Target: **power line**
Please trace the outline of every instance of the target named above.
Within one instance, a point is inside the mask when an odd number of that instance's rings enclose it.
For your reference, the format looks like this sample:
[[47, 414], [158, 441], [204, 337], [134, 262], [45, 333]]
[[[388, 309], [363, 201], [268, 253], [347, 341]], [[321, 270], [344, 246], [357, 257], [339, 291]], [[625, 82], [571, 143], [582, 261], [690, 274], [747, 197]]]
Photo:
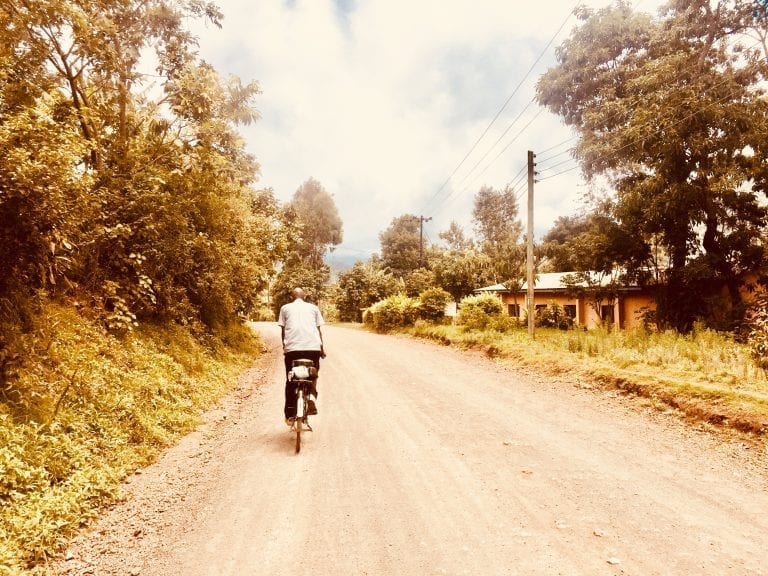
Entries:
[[459, 163], [440, 187], [426, 203], [425, 208], [430, 206], [431, 204], [445, 188], [452, 178], [466, 161], [517, 93], [525, 81], [549, 49], [551, 45], [562, 30], [581, 2], [576, 2], [557, 30], [547, 43], [539, 55], [502, 106], [498, 111], [485, 129]]
[[[550, 171], [557, 167], [574, 161], [572, 158], [568, 158], [568, 159], [558, 162], [550, 166], [545, 168], [540, 168], [539, 173]], [[538, 167], [539, 163], [537, 163]]]
[[[738, 94], [738, 90], [733, 90], [724, 96], [700, 107], [665, 127], [667, 129], [671, 129], [687, 122], [703, 111], [718, 105], [732, 98]], [[611, 153], [602, 156], [606, 159], [616, 159], [622, 151], [636, 145], [643, 140], [639, 137], [631, 140]], [[544, 181], [572, 171], [580, 167], [575, 166], [568, 169], [539, 179], [538, 181]], [[655, 126], [656, 122], [650, 119], [649, 121], [635, 128], [635, 130], [643, 130]], [[722, 86], [731, 81], [731, 78], [726, 78], [710, 87], [709, 90], [714, 90]], [[542, 171], [550, 170], [557, 165], [554, 165]], [[757, 43], [751, 47], [753, 48], [759, 44]], [[555, 156], [550, 156], [549, 159], [553, 158]]]
[[[538, 154], [544, 154], [558, 148], [563, 145], [572, 141], [578, 138], [578, 136], [574, 135], [550, 147], [540, 151]], [[559, 153], [562, 154], [563, 152]]]
[[[544, 110], [540, 109], [518, 132], [493, 160], [486, 165], [481, 172], [477, 174], [471, 182], [461, 190], [461, 194], [467, 192], [487, 170], [509, 147], [513, 143], [518, 139], [531, 124]], [[449, 193], [442, 202], [437, 205], [433, 211], [435, 213], [439, 212], [441, 208], [443, 208], [447, 206], [450, 199], [460, 188], [456, 188]]]
[[537, 179], [537, 182], [540, 182], [553, 178], [580, 168], [580, 166], [579, 165], [575, 165], [570, 168], [560, 171], [554, 174]]
[[494, 158], [483, 170], [481, 174], [485, 172], [509, 147], [513, 143], [517, 140], [517, 139], [538, 117], [543, 111], [543, 108], [539, 108], [536, 114], [529, 121], [515, 136]]
[[458, 184], [460, 186], [472, 173], [488, 155], [504, 137], [517, 122], [534, 101], [532, 99], [515, 118], [479, 160], [475, 164]]
[[537, 162], [537, 165], [541, 166], [541, 165], [554, 159], [565, 154], [572, 153], [575, 149], [575, 147], [571, 147], [567, 149], [555, 154], [543, 158]]
[[516, 189], [520, 182], [525, 180], [527, 176], [526, 171], [527, 173], [527, 165], [524, 165], [512, 179], [508, 185], [513, 191]]

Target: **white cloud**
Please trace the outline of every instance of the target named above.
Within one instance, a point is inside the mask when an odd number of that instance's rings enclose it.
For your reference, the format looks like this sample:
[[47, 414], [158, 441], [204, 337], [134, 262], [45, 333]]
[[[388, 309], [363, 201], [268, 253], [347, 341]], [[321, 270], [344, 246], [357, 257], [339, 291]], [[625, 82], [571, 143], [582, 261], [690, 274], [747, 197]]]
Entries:
[[[472, 197], [483, 183], [500, 189], [514, 178], [525, 164], [527, 149], [544, 150], [571, 136], [568, 130], [546, 112], [540, 113], [525, 132], [492, 164], [498, 153], [540, 109], [532, 104], [493, 152], [487, 150], [533, 97], [536, 78], [554, 62], [554, 50], [575, 22], [573, 17], [530, 76], [524, 77], [575, 4], [570, 0], [545, 0], [536, 4], [501, 0], [345, 0], [217, 0], [225, 16], [223, 30], [198, 27], [201, 55], [225, 74], [236, 74], [246, 80], [258, 79], [263, 92], [257, 104], [263, 119], [243, 132], [262, 166], [262, 186], [273, 187], [279, 199], [287, 200], [306, 178], [315, 177], [334, 196], [344, 223], [344, 243], [341, 248], [362, 256], [378, 249], [378, 235], [395, 217], [408, 212], [434, 217], [428, 231], [433, 240], [452, 218], [468, 227]], [[536, 184], [536, 234], [547, 230], [558, 215], [573, 213], [579, 206], [578, 170]], [[469, 159], [444, 190], [436, 193], [519, 83], [519, 91]], [[660, 1], [635, 3], [651, 11]], [[472, 175], [468, 171], [487, 153]], [[547, 173], [569, 168], [568, 163]]]

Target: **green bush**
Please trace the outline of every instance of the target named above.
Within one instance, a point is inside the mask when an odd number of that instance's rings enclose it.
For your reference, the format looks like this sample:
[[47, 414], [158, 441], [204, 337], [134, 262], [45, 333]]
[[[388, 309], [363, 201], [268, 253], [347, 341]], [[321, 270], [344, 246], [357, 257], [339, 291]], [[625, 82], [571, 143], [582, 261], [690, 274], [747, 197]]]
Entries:
[[477, 308], [484, 312], [486, 315], [501, 314], [503, 311], [503, 303], [498, 297], [492, 294], [480, 294], [482, 295], [469, 296], [461, 300], [460, 306], [460, 310], [465, 310], [468, 308]]
[[364, 323], [378, 332], [387, 332], [396, 328], [413, 325], [418, 318], [419, 314], [419, 304], [418, 300], [402, 295], [395, 295], [378, 302], [367, 309], [364, 315]]
[[573, 327], [573, 320], [566, 315], [562, 306], [554, 302], [552, 302], [545, 308], [537, 308], [535, 315], [535, 325], [538, 327], [550, 327], [565, 330]]
[[25, 339], [26, 351], [0, 387], [0, 574], [20, 572], [42, 562], [102, 506], [114, 501], [122, 478], [151, 461], [160, 450], [191, 430], [199, 421], [200, 413], [237, 384], [237, 375], [257, 357], [260, 344], [254, 334], [240, 323], [219, 326], [216, 333], [199, 340], [189, 327], [145, 323], [130, 333], [118, 338], [93, 321], [86, 320], [79, 309], [47, 305], [40, 310], [34, 329], [35, 339]]
[[490, 316], [481, 309], [477, 307], [469, 307], [466, 309], [460, 310], [457, 319], [457, 323], [468, 330], [485, 330], [490, 320]]
[[445, 315], [445, 310], [448, 303], [452, 301], [452, 296], [447, 292], [441, 288], [437, 287], [433, 287], [426, 290], [421, 293], [419, 299], [420, 314], [421, 318], [433, 322], [440, 322]]
[[483, 330], [487, 328], [492, 318], [497, 316], [501, 316], [503, 311], [503, 305], [501, 301], [497, 296], [489, 294], [482, 294], [484, 295], [470, 296], [462, 299], [459, 305], [459, 311], [457, 319], [457, 323], [470, 330]]
[[250, 315], [250, 319], [254, 321], [276, 321], [276, 317], [274, 311], [268, 306], [264, 305], [260, 305], [253, 310]]

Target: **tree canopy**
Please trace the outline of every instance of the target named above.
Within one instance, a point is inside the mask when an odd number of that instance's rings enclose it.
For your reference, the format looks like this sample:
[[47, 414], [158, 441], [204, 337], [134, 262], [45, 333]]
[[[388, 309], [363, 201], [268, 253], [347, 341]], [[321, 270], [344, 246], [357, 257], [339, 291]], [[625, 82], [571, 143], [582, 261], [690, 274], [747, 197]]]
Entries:
[[[224, 78], [197, 56], [195, 39], [185, 26], [188, 19], [203, 18], [218, 26], [222, 16], [214, 4], [199, 0], [53, 0], [44, 2], [0, 0], [0, 151], [4, 160], [0, 169], [0, 242], [5, 248], [0, 255], [0, 298], [13, 304], [0, 310], [4, 331], [22, 325], [23, 316], [36, 299], [67, 295], [88, 303], [109, 328], [130, 329], [140, 316], [216, 325], [250, 309], [265, 286], [284, 245], [277, 207], [271, 192], [254, 190], [259, 168], [255, 158], [246, 151], [237, 127], [259, 118], [253, 104], [260, 90], [256, 82], [243, 83], [235, 77]], [[146, 66], [151, 61], [156, 62], [150, 91]]]
[[397, 293], [401, 287], [396, 279], [382, 268], [380, 261], [372, 259], [365, 263], [357, 262], [348, 270], [339, 274], [338, 284], [340, 289], [340, 293], [336, 303], [341, 321], [362, 322], [362, 310], [384, 299]]
[[[741, 308], [740, 280], [746, 272], [762, 269], [766, 262], [762, 242], [767, 213], [763, 200], [768, 109], [764, 86], [768, 71], [765, 55], [765, 21], [755, 17], [754, 3], [743, 1], [673, 0], [658, 19], [634, 12], [627, 1], [596, 11], [580, 10], [581, 23], [557, 51], [558, 64], [539, 79], [537, 99], [579, 131], [580, 139], [574, 151], [587, 178], [608, 177], [616, 192], [610, 212], [627, 234], [662, 246], [669, 258], [657, 298], [660, 321], [682, 329], [689, 328], [695, 318], [707, 315], [707, 305], [725, 289], [730, 296], [725, 306], [736, 315]], [[745, 44], [741, 35], [756, 30], [764, 43]], [[634, 267], [650, 265], [635, 261]]]
[[411, 272], [421, 267], [422, 242], [420, 217], [412, 214], [407, 214], [393, 218], [390, 226], [379, 235], [381, 246], [381, 256], [383, 265], [396, 277], [402, 278]]
[[522, 279], [524, 266], [524, 250], [520, 242], [523, 227], [518, 215], [519, 209], [515, 193], [511, 186], [499, 191], [485, 185], [475, 195], [472, 215], [479, 246], [481, 250], [491, 260], [491, 268], [494, 281], [500, 283], [515, 283]]
[[333, 198], [317, 180], [310, 178], [297, 189], [287, 208], [295, 211], [301, 223], [300, 240], [296, 247], [310, 263], [314, 268], [322, 264], [325, 251], [336, 246], [343, 241], [342, 222]]
[[272, 305], [275, 312], [291, 299], [290, 292], [294, 287], [303, 287], [309, 299], [318, 302], [325, 296], [330, 278], [330, 268], [324, 261], [325, 250], [332, 249], [342, 241], [342, 222], [331, 194], [327, 192], [319, 181], [310, 178], [297, 189], [289, 203], [285, 206], [283, 214], [283, 225], [288, 239], [281, 269], [272, 288], [273, 296]]

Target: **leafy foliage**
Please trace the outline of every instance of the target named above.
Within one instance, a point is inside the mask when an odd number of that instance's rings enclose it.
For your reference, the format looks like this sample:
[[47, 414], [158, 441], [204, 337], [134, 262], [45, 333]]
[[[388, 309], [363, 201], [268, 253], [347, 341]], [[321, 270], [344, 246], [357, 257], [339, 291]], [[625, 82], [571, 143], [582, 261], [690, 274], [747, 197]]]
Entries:
[[566, 315], [562, 307], [557, 302], [550, 302], [547, 306], [537, 309], [535, 315], [535, 326], [540, 327], [566, 329], [573, 327], [573, 320]]
[[449, 293], [442, 289], [437, 287], [433, 287], [422, 292], [419, 296], [419, 306], [421, 318], [433, 322], [439, 322], [444, 318], [445, 314], [446, 306], [452, 301], [452, 297]]
[[281, 306], [291, 301], [291, 293], [294, 288], [299, 287], [303, 288], [308, 300], [320, 304], [323, 300], [327, 290], [327, 286], [330, 278], [330, 268], [324, 264], [318, 268], [314, 268], [297, 253], [290, 253], [277, 277], [271, 289], [272, 295], [271, 299], [273, 311], [276, 316]]
[[[250, 188], [259, 169], [235, 129], [259, 117], [251, 105], [259, 91], [256, 83], [242, 84], [237, 78], [221, 79], [214, 69], [196, 59], [194, 38], [183, 27], [187, 17], [204, 17], [219, 25], [220, 12], [208, 2], [125, 1], [21, 3], [2, 0], [0, 6], [2, 49], [0, 53], [0, 149], [7, 161], [0, 169], [0, 241], [13, 249], [4, 251], [0, 262], [10, 273], [0, 280], [0, 298], [18, 308], [30, 307], [23, 302], [53, 296], [74, 296], [97, 313], [106, 326], [117, 331], [132, 330], [141, 318], [161, 318], [211, 327], [228, 322], [235, 314], [251, 310], [281, 251], [272, 208]], [[139, 54], [148, 50], [155, 52], [162, 95], [153, 100], [145, 95]], [[1, 310], [4, 331], [12, 331], [18, 314]]]
[[251, 362], [259, 344], [247, 328], [237, 324], [221, 331], [218, 338], [209, 337], [205, 347], [189, 329], [176, 326], [152, 327], [146, 323], [121, 339], [88, 321], [70, 307], [45, 305], [39, 312], [33, 326], [37, 339], [27, 338], [28, 365], [16, 371], [0, 392], [0, 398], [14, 388], [26, 391], [23, 404], [0, 402], [0, 531], [5, 549], [0, 546], [0, 566], [22, 569], [44, 560], [101, 507], [116, 498], [119, 484], [126, 475], [152, 460], [159, 450], [197, 424], [200, 410], [231, 389], [241, 368]]
[[762, 295], [756, 299], [751, 308], [749, 319], [749, 329], [747, 342], [751, 350], [753, 359], [757, 365], [768, 371], [768, 295]]
[[379, 234], [381, 245], [381, 256], [383, 265], [393, 276], [401, 278], [420, 267], [421, 236], [420, 231], [420, 219], [417, 215], [407, 214], [393, 219], [389, 227]]
[[413, 297], [417, 297], [424, 291], [435, 286], [435, 275], [433, 271], [425, 267], [421, 267], [410, 272], [403, 280], [404, 287], [406, 295]]
[[522, 225], [519, 219], [517, 199], [513, 189], [509, 186], [500, 192], [489, 187], [482, 187], [475, 196], [472, 215], [481, 250], [490, 260], [495, 283], [503, 283], [519, 281], [523, 278], [525, 252], [520, 242], [522, 231]]
[[272, 289], [272, 306], [276, 314], [283, 304], [290, 302], [292, 289], [301, 286], [312, 300], [321, 303], [325, 296], [330, 278], [330, 268], [324, 261], [325, 251], [341, 242], [342, 234], [342, 224], [332, 197], [318, 181], [311, 178], [297, 189], [291, 201], [283, 210], [283, 225], [287, 239], [282, 266]]
[[339, 274], [338, 284], [339, 288], [339, 295], [335, 303], [342, 321], [358, 322], [362, 320], [362, 311], [375, 303], [395, 294], [399, 291], [400, 286], [397, 280], [390, 274], [383, 270], [379, 261], [371, 259], [368, 263], [357, 262], [348, 270]]
[[[695, 319], [716, 310], [730, 311], [723, 323], [731, 326], [743, 309], [738, 286], [745, 273], [765, 266], [765, 252], [760, 248], [767, 215], [765, 203], [758, 198], [766, 155], [755, 151], [765, 150], [768, 103], [764, 96], [764, 83], [768, 75], [768, 57], [742, 44], [736, 36], [754, 27], [765, 38], [764, 22], [755, 21], [752, 2], [686, 2], [674, 0], [658, 21], [633, 11], [625, 2], [595, 12], [581, 10], [582, 23], [558, 50], [558, 65], [547, 72], [538, 83], [538, 100], [579, 131], [581, 138], [575, 153], [588, 177], [606, 176], [617, 191], [611, 214], [628, 236], [646, 243], [646, 262], [635, 259], [621, 262], [634, 270], [660, 265], [657, 317], [661, 325], [690, 330]], [[654, 246], [661, 246], [667, 261], [651, 261]]]
[[[224, 348], [248, 347], [249, 336], [236, 329], [238, 315], [253, 311], [288, 244], [282, 212], [269, 190], [254, 190], [259, 167], [237, 130], [256, 118], [257, 83], [222, 77], [198, 58], [195, 39], [185, 27], [190, 18], [203, 18], [219, 26], [221, 13], [205, 0], [0, 1], [0, 232], [2, 277], [0, 281], [0, 463], [0, 530], [3, 540], [25, 548], [24, 561], [38, 561], [63, 534], [80, 524], [94, 506], [108, 500], [123, 473], [190, 426], [200, 405], [226, 386], [231, 373], [224, 374]], [[146, 62], [157, 62], [149, 91]], [[147, 335], [157, 323], [167, 327], [161, 335]], [[175, 350], [160, 350], [169, 341]]]
[[411, 325], [419, 318], [419, 300], [403, 295], [397, 294], [376, 303], [367, 309], [364, 314], [364, 323], [378, 332], [388, 332], [395, 329]]
[[458, 324], [462, 325], [471, 330], [482, 330], [486, 329], [494, 318], [502, 315], [503, 309], [503, 305], [500, 299], [496, 295], [490, 294], [479, 294], [481, 295], [469, 296], [461, 300], [459, 304], [459, 312], [456, 320]]
[[448, 251], [435, 258], [432, 263], [435, 276], [435, 283], [451, 294], [454, 300], [458, 301], [471, 294], [476, 288], [484, 286], [493, 281], [494, 276], [492, 259], [488, 255], [472, 250], [464, 251]]
[[342, 222], [340, 218], [333, 198], [316, 179], [310, 178], [298, 188], [287, 208], [294, 211], [301, 225], [301, 229], [297, 243], [293, 250], [302, 254], [303, 258], [309, 262], [310, 267], [316, 269], [322, 266], [324, 253], [328, 247], [334, 247], [342, 242]]
[[471, 238], [467, 238], [463, 229], [456, 221], [452, 220], [447, 229], [439, 233], [439, 238], [446, 242], [449, 250], [456, 251], [463, 251], [471, 249], [474, 247], [474, 243]]

